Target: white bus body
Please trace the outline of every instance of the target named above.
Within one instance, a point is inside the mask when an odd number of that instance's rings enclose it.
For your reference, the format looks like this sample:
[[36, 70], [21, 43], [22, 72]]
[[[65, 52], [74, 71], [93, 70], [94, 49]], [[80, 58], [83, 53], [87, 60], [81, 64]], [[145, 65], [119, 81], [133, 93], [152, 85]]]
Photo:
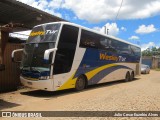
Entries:
[[[141, 51], [139, 46], [132, 44], [121, 39], [106, 35], [84, 27], [72, 23], [66, 22], [56, 22], [52, 23], [48, 23], [40, 25], [34, 27], [27, 41], [23, 50], [23, 56], [21, 64], [21, 74], [20, 79], [22, 84], [29, 87], [34, 88], [40, 89], [48, 91], [54, 91], [72, 88], [76, 88], [78, 90], [82, 90], [88, 85], [97, 84], [111, 81], [120, 80], [132, 80], [136, 75], [140, 75], [140, 71]], [[14, 53], [18, 51], [13, 51], [12, 58], [14, 58]]]

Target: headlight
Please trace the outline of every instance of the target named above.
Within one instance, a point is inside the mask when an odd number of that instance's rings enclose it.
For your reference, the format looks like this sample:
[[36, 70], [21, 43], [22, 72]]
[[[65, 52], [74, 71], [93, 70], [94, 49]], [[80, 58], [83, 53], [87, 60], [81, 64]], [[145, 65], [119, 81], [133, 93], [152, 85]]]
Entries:
[[49, 79], [49, 76], [42, 76], [38, 79], [41, 80], [45, 80]]

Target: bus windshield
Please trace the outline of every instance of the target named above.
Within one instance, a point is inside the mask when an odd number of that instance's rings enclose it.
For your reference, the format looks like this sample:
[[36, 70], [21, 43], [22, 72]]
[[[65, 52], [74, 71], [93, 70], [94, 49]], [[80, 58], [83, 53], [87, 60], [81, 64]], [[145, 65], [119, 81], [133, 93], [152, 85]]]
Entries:
[[49, 42], [54, 42], [56, 41], [60, 26], [60, 24], [45, 24], [47, 25], [38, 26], [34, 28], [33, 28], [32, 32], [31, 32], [29, 37], [27, 41], [27, 43], [34, 43]]
[[44, 64], [43, 57], [44, 59], [44, 54], [45, 50], [50, 49], [55, 47], [55, 44], [57, 39], [58, 31], [59, 33], [60, 24], [45, 24], [47, 25], [38, 26], [34, 28], [33, 29], [26, 43], [24, 48], [22, 61], [21, 64], [21, 69], [24, 70], [29, 71], [44, 72], [49, 72], [50, 70], [50, 65], [52, 61], [52, 53], [50, 56], [49, 64]]

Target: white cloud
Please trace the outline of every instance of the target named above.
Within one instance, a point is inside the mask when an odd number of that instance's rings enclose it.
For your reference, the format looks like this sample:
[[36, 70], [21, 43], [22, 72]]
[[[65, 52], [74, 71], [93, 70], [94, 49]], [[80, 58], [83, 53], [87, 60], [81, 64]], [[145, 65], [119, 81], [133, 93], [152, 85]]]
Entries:
[[[93, 29], [100, 32], [102, 28], [100, 27], [93, 27]], [[103, 33], [104, 33], [104, 32], [103, 31]]]
[[61, 8], [61, 6], [63, 2], [63, 0], [50, 0], [52, 1], [44, 0], [16, 0], [21, 2], [27, 4], [33, 7], [41, 10], [54, 15], [60, 17], [62, 17], [61, 13], [56, 12], [56, 8], [57, 9]]
[[127, 30], [125, 27], [121, 27], [122, 32], [123, 31], [127, 31]]
[[48, 7], [52, 7], [53, 9], [57, 9], [61, 8], [63, 1], [64, 0], [51, 0], [48, 6]]
[[[97, 22], [109, 20], [114, 20], [121, 3], [121, 0], [63, 0], [65, 1], [62, 6], [65, 8], [70, 10], [74, 12], [79, 19], [88, 20], [86, 21], [93, 22]], [[160, 14], [160, 0], [139, 0], [138, 2], [134, 0], [124, 0], [119, 15], [118, 14], [118, 19], [141, 19], [146, 18]]]
[[148, 48], [155, 47], [159, 47], [157, 46], [156, 45], [154, 42], [150, 42], [146, 44], [142, 44], [141, 47], [142, 52], [143, 51], [147, 49]]
[[58, 17], [62, 18], [62, 14], [59, 13], [54, 11], [55, 10], [48, 9], [43, 10], [48, 13], [52, 14]]
[[35, 2], [33, 3], [32, 6], [41, 10], [45, 11], [46, 8], [47, 10], [48, 5], [48, 1], [46, 0], [39, 0], [41, 1]]
[[98, 31], [102, 33], [104, 33], [105, 31], [105, 27], [104, 26], [106, 26], [106, 31], [106, 33], [108, 28], [108, 34], [114, 36], [118, 35], [119, 31], [119, 29], [116, 23], [107, 23], [101, 28], [99, 27], [94, 27], [93, 29]]
[[139, 26], [139, 27], [135, 32], [139, 34], [146, 34], [151, 33], [156, 31], [156, 29], [153, 24], [147, 26], [143, 25]]
[[138, 40], [140, 38], [137, 36], [132, 36], [127, 39], [131, 40]]
[[[89, 21], [90, 22], [99, 22], [109, 20], [114, 20], [121, 3], [121, 0], [49, 0], [17, 0], [20, 1], [36, 8], [46, 11], [52, 14], [61, 16], [63, 16], [56, 12], [56, 10], [60, 8], [70, 10], [75, 13], [75, 16], [80, 19]], [[140, 0], [137, 2], [134, 1], [136, 0], [124, 0], [120, 11], [118, 17], [118, 19], [141, 19], [151, 17], [160, 14], [160, 0]]]
[[64, 19], [69, 21], [70, 19], [71, 21], [71, 16], [69, 14], [65, 14], [64, 17]]
[[29, 5], [33, 4], [33, 3], [37, 1], [35, 0], [16, 0], [22, 2]]

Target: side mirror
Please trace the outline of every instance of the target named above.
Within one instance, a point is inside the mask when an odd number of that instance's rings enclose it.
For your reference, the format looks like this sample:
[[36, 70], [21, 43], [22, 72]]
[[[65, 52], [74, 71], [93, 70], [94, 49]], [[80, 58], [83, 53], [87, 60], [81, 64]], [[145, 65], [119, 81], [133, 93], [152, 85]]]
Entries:
[[12, 57], [12, 62], [19, 63], [22, 61], [17, 61], [14, 59], [16, 51], [17, 52], [23, 51], [23, 49], [18, 49], [13, 51], [12, 50], [11, 59]]
[[[51, 48], [53, 49], [49, 49], [45, 50], [44, 57], [44, 63], [48, 63], [49, 61], [49, 57], [51, 52], [53, 52], [57, 50], [57, 48]], [[54, 53], [53, 58], [54, 60], [55, 55]]]
[[0, 64], [0, 71], [4, 71], [5, 69], [5, 65], [4, 64]]

